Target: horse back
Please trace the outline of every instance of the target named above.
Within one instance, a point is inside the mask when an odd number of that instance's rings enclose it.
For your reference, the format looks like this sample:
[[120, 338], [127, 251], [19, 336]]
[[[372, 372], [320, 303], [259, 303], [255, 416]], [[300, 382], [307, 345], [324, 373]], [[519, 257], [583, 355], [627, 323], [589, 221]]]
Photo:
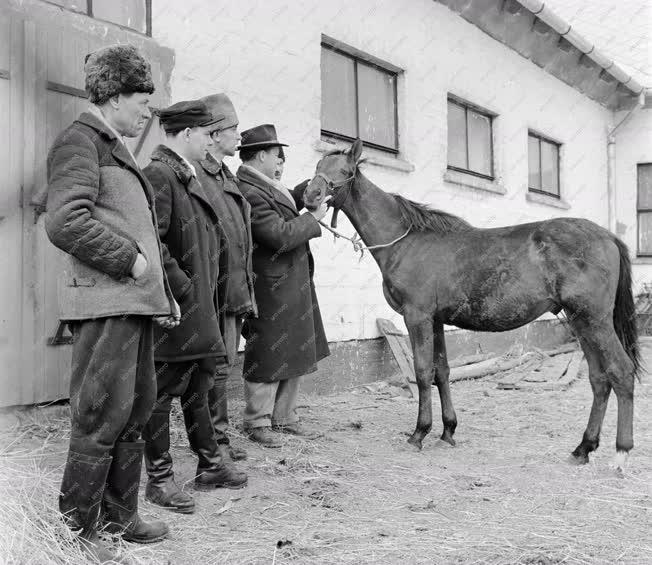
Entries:
[[618, 275], [619, 255], [611, 233], [589, 220], [578, 218], [557, 218], [549, 220], [496, 228], [463, 230], [440, 235], [425, 232], [413, 235], [397, 253], [393, 273], [383, 273], [386, 285], [396, 303], [407, 304], [441, 317], [445, 322], [465, 328], [489, 331], [501, 331], [524, 325], [548, 311], [558, 312], [577, 293], [586, 294], [586, 288], [599, 287], [595, 291], [606, 295], [604, 300], [613, 302]]

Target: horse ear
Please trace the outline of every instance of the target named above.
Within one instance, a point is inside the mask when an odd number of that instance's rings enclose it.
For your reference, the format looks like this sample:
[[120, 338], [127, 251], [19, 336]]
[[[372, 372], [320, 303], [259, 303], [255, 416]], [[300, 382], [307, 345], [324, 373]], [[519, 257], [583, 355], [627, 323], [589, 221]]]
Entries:
[[363, 141], [359, 138], [355, 140], [350, 149], [349, 155], [353, 162], [356, 163], [359, 161], [363, 148]]

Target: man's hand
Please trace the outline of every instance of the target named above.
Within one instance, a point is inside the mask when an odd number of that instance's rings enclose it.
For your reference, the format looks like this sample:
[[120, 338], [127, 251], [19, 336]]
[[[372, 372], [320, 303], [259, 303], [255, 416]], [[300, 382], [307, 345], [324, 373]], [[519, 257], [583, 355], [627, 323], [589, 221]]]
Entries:
[[180, 308], [178, 304], [173, 297], [170, 304], [172, 312], [171, 315], [154, 317], [154, 321], [162, 327], [166, 329], [172, 329], [180, 324], [181, 315]]
[[328, 202], [331, 198], [331, 196], [327, 196], [322, 202], [318, 208], [314, 210], [310, 210], [308, 213], [312, 214], [317, 221], [319, 221], [324, 218], [327, 213], [328, 209]]
[[144, 256], [138, 252], [136, 260], [131, 270], [131, 274], [134, 279], [138, 279], [145, 271], [147, 267], [147, 261]]

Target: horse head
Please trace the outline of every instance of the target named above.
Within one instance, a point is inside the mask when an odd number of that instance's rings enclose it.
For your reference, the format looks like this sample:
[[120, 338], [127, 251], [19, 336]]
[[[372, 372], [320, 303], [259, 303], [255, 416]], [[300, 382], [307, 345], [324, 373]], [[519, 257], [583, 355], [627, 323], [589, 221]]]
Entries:
[[356, 139], [349, 150], [336, 150], [327, 154], [318, 162], [314, 176], [306, 188], [304, 195], [304, 203], [307, 209], [312, 210], [317, 209], [328, 195], [332, 197], [328, 204], [336, 211], [343, 205], [353, 185], [363, 147], [361, 139]]

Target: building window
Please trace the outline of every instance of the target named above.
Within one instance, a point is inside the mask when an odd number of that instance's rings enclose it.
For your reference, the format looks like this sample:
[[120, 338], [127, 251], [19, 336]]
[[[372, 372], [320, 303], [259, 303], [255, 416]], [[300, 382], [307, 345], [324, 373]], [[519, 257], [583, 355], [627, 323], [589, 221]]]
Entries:
[[652, 163], [637, 164], [637, 208], [638, 244], [637, 255], [642, 256], [652, 256]]
[[534, 192], [541, 193], [558, 198], [560, 198], [560, 180], [559, 173], [560, 169], [559, 165], [560, 157], [560, 144], [545, 138], [533, 132], [529, 132], [528, 137], [528, 167], [529, 171], [528, 182], [529, 191]]
[[321, 61], [322, 102], [321, 115], [321, 129], [324, 136], [347, 140], [361, 139], [365, 145], [393, 153], [398, 153], [397, 109], [397, 79], [400, 69], [337, 41], [324, 36], [322, 40]]
[[493, 134], [492, 129], [494, 114], [458, 99], [449, 97], [448, 102], [448, 168], [468, 173], [493, 180], [494, 176], [493, 163]]
[[69, 10], [85, 14], [99, 20], [105, 21], [151, 36], [151, 0], [47, 0], [50, 4], [55, 4]]

